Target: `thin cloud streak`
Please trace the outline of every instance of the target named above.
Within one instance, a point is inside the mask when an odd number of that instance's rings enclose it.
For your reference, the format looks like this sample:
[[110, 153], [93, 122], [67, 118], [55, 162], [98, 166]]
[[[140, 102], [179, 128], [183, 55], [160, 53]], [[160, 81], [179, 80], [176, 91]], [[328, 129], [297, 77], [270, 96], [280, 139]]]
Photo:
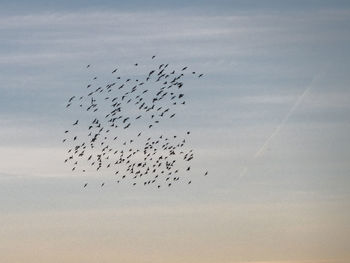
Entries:
[[[253, 156], [251, 162], [254, 162], [254, 160], [262, 156], [262, 155], [273, 139], [278, 135], [281, 130], [289, 120], [289, 119], [294, 112], [302, 102], [307, 94], [313, 88], [315, 83], [317, 83], [317, 82], [324, 73], [318, 73], [317, 75], [313, 77], [309, 85], [307, 85], [305, 89], [302, 94], [301, 94], [287, 113], [280, 123], [275, 129], [272, 134], [268, 137], [262, 145], [256, 152]], [[245, 176], [248, 171], [249, 167], [250, 166], [245, 166], [240, 174], [240, 178], [241, 177]]]

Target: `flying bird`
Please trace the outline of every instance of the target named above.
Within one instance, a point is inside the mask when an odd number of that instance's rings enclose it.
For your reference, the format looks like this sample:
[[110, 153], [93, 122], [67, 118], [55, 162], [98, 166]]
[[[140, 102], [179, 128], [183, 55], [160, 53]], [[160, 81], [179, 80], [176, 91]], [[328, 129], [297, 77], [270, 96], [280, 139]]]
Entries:
[[[140, 75], [136, 78], [119, 75], [115, 81], [106, 80], [104, 86], [94, 87], [95, 84], [88, 84], [82, 94], [75, 94], [69, 98], [66, 108], [70, 107], [78, 97], [80, 107], [71, 107], [69, 111], [71, 115], [76, 110], [81, 111], [84, 116], [80, 124], [78, 119], [73, 123], [74, 129], [68, 129], [63, 133], [73, 135], [63, 139], [69, 149], [63, 161], [74, 171], [80, 171], [84, 173], [89, 169], [95, 173], [100, 173], [105, 170], [112, 171], [117, 178], [116, 182], [125, 181], [131, 181], [133, 186], [139, 182], [146, 187], [153, 185], [158, 189], [165, 185], [169, 187], [180, 182], [186, 183], [186, 180], [180, 180], [185, 173], [191, 170], [190, 164], [194, 157], [194, 151], [189, 149], [183, 135], [163, 133], [159, 136], [158, 132], [163, 129], [163, 121], [174, 118], [180, 105], [185, 105], [185, 76], [197, 74], [195, 71], [187, 72], [187, 66], [182, 68], [181, 72], [177, 72], [171, 64], [164, 63], [148, 69], [142, 78], [139, 73], [128, 72], [128, 76]], [[113, 69], [112, 74], [118, 72], [118, 68]], [[152, 127], [152, 133], [146, 131]], [[154, 59], [157, 55], [153, 55], [150, 59]], [[134, 66], [139, 66], [139, 63], [134, 63]], [[198, 78], [204, 75], [199, 73]], [[191, 184], [190, 179], [186, 184]], [[177, 92], [181, 88], [182, 93]], [[151, 134], [147, 139], [147, 133]], [[100, 187], [104, 187], [104, 181]], [[190, 131], [185, 132], [188, 136]], [[88, 122], [85, 126], [85, 119]], [[84, 183], [84, 188], [88, 185]], [[97, 79], [96, 75], [93, 80]]]

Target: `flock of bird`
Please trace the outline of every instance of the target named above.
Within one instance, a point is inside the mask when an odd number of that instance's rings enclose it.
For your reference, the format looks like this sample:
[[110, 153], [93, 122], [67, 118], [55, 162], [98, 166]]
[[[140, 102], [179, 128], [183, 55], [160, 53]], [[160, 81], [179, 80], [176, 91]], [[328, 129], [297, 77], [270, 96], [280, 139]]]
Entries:
[[[64, 162], [68, 165], [72, 171], [82, 173], [101, 171], [107, 172], [116, 176], [116, 182], [131, 181], [132, 185], [141, 184], [146, 186], [150, 185], [159, 188], [163, 186], [169, 187], [178, 182], [183, 181], [188, 184], [192, 182], [190, 176], [191, 162], [194, 158], [194, 149], [188, 149], [186, 143], [191, 131], [186, 131], [182, 134], [171, 135], [161, 134], [157, 136], [154, 128], [164, 122], [173, 121], [176, 116], [176, 109], [186, 104], [183, 88], [184, 84], [184, 76], [189, 74], [196, 78], [204, 76], [193, 71], [189, 72], [188, 67], [183, 67], [177, 71], [168, 64], [161, 64], [137, 78], [125, 77], [119, 74], [120, 68], [115, 68], [110, 72], [112, 80], [102, 84], [97, 76], [93, 76], [84, 89], [84, 94], [70, 97], [65, 107], [74, 115], [78, 109], [84, 114], [82, 118], [74, 120], [70, 127], [64, 131], [65, 136], [63, 140], [68, 149]], [[89, 63], [86, 68], [89, 72], [92, 67]], [[157, 60], [155, 55], [151, 57], [152, 62]], [[137, 62], [132, 67], [140, 67]], [[207, 175], [209, 171], [204, 171], [202, 175]], [[101, 188], [106, 184], [102, 181]], [[85, 183], [83, 187], [87, 187], [88, 183]]]

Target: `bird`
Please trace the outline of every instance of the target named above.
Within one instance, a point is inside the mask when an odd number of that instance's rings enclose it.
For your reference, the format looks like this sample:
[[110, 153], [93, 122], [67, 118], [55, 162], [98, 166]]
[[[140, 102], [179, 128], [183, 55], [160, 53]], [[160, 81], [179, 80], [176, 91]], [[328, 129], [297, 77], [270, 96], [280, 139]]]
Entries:
[[[190, 163], [195, 156], [193, 151], [189, 149], [183, 135], [178, 134], [170, 136], [168, 134], [152, 135], [146, 140], [144, 129], [155, 127], [162, 129], [162, 123], [167, 115], [170, 120], [176, 115], [178, 107], [185, 104], [184, 98], [185, 92], [176, 92], [181, 88], [185, 91], [184, 76], [196, 74], [195, 70], [188, 73], [186, 65], [180, 72], [176, 72], [170, 63], [163, 63], [148, 70], [143, 77], [133, 77], [125, 78], [121, 75], [116, 76], [116, 81], [107, 81], [105, 86], [95, 87], [92, 83], [87, 85], [88, 92], [73, 95], [69, 98], [66, 108], [70, 107], [70, 114], [76, 110], [80, 110], [87, 116], [93, 116], [90, 122], [85, 126], [77, 120], [72, 124], [76, 127], [79, 123], [79, 129], [66, 129], [65, 132], [73, 136], [62, 140], [69, 149], [63, 163], [69, 164], [72, 171], [85, 171], [89, 168], [98, 173], [105, 169], [112, 171], [117, 178], [117, 184], [121, 179], [128, 180], [134, 180], [131, 185], [135, 186], [141, 177], [144, 182], [144, 186], [155, 184], [157, 189], [161, 188], [164, 179], [169, 188], [172, 184], [181, 182], [181, 173], [178, 168], [187, 163], [185, 170], [190, 172]], [[79, 107], [72, 107], [75, 98], [79, 98]], [[113, 75], [118, 71], [119, 67], [112, 70]], [[117, 139], [120, 133], [123, 140]], [[152, 130], [153, 134], [157, 132], [157, 129]], [[153, 55], [150, 59], [154, 59], [157, 55]], [[131, 71], [129, 75], [136, 75]], [[199, 73], [198, 78], [204, 75]], [[104, 187], [104, 181], [100, 187]], [[187, 130], [186, 135], [191, 133]], [[133, 65], [138, 66], [138, 62]], [[188, 185], [192, 181], [187, 181]], [[137, 119], [137, 125], [134, 124]], [[97, 79], [96, 75], [93, 80]]]

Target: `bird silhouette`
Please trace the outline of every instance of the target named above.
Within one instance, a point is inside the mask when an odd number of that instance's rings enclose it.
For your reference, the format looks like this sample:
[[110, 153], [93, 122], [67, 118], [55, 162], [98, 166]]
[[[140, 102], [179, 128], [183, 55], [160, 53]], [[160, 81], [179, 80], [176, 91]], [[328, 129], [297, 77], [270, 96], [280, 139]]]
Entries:
[[[163, 63], [153, 67], [149, 67], [144, 75], [140, 75], [140, 71], [148, 66], [139, 67], [137, 73], [129, 72], [127, 77], [120, 74], [112, 81], [107, 80], [103, 86], [98, 86], [98, 81], [93, 81], [87, 85], [82, 94], [75, 94], [70, 97], [65, 109], [74, 115], [76, 110], [81, 110], [82, 118], [76, 119], [73, 123], [74, 128], [65, 130], [64, 134], [70, 134], [62, 140], [69, 149], [63, 161], [75, 172], [81, 171], [84, 173], [89, 169], [95, 173], [111, 171], [117, 178], [116, 182], [131, 181], [134, 187], [138, 182], [145, 186], [153, 186], [158, 189], [164, 184], [169, 187], [181, 181], [182, 176], [191, 170], [190, 162], [195, 158], [194, 151], [188, 148], [187, 143], [190, 138], [190, 131], [174, 135], [163, 133], [159, 136], [158, 132], [163, 129], [163, 123], [167, 118], [171, 122], [177, 113], [177, 109], [185, 104], [185, 76], [197, 75], [196, 71], [187, 72], [187, 65], [177, 72], [170, 63]], [[119, 70], [119, 66], [112, 71], [113, 75]], [[147, 133], [151, 134], [152, 130], [152, 135], [147, 138]], [[197, 78], [203, 77], [202, 72]], [[134, 63], [135, 68], [140, 63]], [[186, 184], [192, 184], [189, 179]], [[92, 79], [97, 80], [97, 75]], [[104, 187], [104, 181], [100, 187]], [[153, 55], [152, 60], [157, 56]], [[84, 188], [88, 185], [84, 183]]]

